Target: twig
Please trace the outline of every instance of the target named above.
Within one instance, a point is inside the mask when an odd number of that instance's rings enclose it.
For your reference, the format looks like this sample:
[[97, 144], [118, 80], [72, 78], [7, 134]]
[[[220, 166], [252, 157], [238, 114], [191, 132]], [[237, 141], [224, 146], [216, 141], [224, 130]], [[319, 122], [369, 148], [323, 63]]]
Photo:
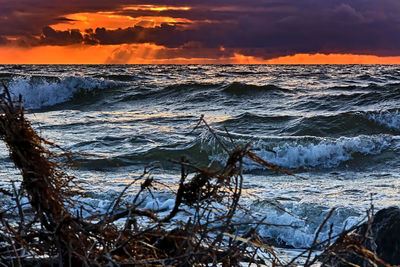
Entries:
[[333, 213], [336, 209], [337, 208], [332, 208], [319, 227], [316, 233], [312, 244], [309, 251], [306, 261], [304, 265], [307, 266], [309, 266], [309, 262], [313, 249], [313, 247], [317, 244], [318, 240], [318, 237], [321, 231], [325, 225], [326, 223], [333, 214]]

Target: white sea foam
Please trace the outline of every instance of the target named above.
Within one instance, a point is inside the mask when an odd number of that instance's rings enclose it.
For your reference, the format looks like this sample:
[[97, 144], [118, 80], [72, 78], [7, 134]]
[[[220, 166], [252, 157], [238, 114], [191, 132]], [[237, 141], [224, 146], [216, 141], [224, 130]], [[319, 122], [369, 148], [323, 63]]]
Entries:
[[399, 110], [395, 110], [397, 111], [383, 111], [375, 113], [370, 113], [367, 115], [369, 119], [374, 121], [384, 126], [391, 128], [395, 130], [400, 130], [400, 114]]
[[68, 101], [78, 92], [90, 92], [96, 89], [103, 89], [111, 86], [115, 84], [114, 82], [78, 76], [68, 76], [58, 79], [35, 79], [31, 77], [19, 77], [13, 78], [8, 85], [10, 92], [16, 97], [22, 94], [24, 105], [27, 109], [36, 109], [47, 106], [50, 106]]
[[[391, 145], [392, 137], [384, 135], [374, 136], [368, 136], [363, 135], [354, 137], [326, 138], [309, 137], [297, 138], [287, 137], [289, 138], [274, 138], [264, 139], [257, 142], [252, 146], [255, 153], [262, 158], [267, 161], [286, 168], [309, 167], [321, 167], [328, 168], [337, 166], [342, 163], [352, 159], [355, 153], [370, 155], [378, 154]], [[246, 169], [257, 169], [261, 167], [246, 159]], [[224, 162], [225, 156], [218, 155], [211, 156], [212, 160]]]
[[[311, 246], [319, 227], [327, 215], [328, 215], [329, 209], [312, 205], [308, 203], [302, 203], [304, 204], [289, 205], [293, 207], [282, 207], [291, 212], [291, 214], [280, 211], [276, 209], [268, 209], [262, 212], [265, 217], [265, 222], [282, 226], [267, 225], [260, 228], [260, 235], [264, 237], [271, 238], [277, 241], [283, 242], [284, 244], [292, 246], [296, 248], [306, 248]], [[342, 208], [338, 208], [333, 214], [319, 234], [318, 238], [319, 242], [328, 239], [330, 230], [330, 225], [333, 224], [331, 236], [335, 236], [345, 229], [348, 229], [360, 222], [362, 216], [358, 215], [353, 211]]]

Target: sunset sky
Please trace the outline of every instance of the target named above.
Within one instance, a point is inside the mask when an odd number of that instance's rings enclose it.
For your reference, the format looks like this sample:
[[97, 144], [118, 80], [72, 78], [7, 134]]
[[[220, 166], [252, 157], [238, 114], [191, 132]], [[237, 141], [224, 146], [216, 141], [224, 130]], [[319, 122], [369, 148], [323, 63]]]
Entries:
[[400, 0], [394, 0], [204, 0], [175, 1], [141, 0], [0, 0], [0, 63], [43, 63], [74, 64], [93, 63], [97, 64], [152, 63], [216, 63], [261, 64], [265, 63], [278, 64], [317, 64], [321, 63], [334, 64], [348, 63], [385, 64], [400, 64]]

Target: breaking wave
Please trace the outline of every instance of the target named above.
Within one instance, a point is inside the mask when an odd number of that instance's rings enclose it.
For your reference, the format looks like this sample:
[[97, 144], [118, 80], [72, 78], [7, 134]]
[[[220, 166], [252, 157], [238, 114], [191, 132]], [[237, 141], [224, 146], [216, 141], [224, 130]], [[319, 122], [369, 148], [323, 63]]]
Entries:
[[[326, 138], [314, 137], [276, 137], [263, 139], [253, 143], [253, 150], [258, 156], [271, 163], [287, 168], [310, 167], [331, 168], [339, 166], [341, 164], [360, 157], [365, 160], [369, 156], [383, 153], [384, 150], [390, 147], [394, 137], [387, 135], [381, 135], [371, 136], [362, 135], [354, 137]], [[250, 170], [261, 169], [261, 167], [247, 160], [245, 169]], [[223, 162], [227, 157], [220, 154], [211, 156], [212, 160], [219, 162]]]
[[372, 155], [381, 153], [386, 148], [390, 147], [391, 138], [384, 136], [359, 136], [355, 137], [341, 137], [337, 139], [327, 139], [325, 138], [313, 140], [315, 142], [304, 142], [303, 139], [283, 142], [272, 145], [271, 150], [275, 152], [270, 152], [267, 150], [260, 149], [258, 154], [268, 161], [287, 168], [308, 167], [316, 167], [318, 166], [326, 168], [335, 167], [354, 158], [354, 154], [359, 153], [363, 155]]
[[363, 134], [365, 135], [382, 134], [398, 134], [400, 130], [400, 109], [389, 109], [391, 110], [371, 111], [353, 111], [324, 114], [317, 114], [304, 116], [297, 116], [281, 114], [261, 114], [246, 112], [219, 122], [220, 125], [235, 129], [243, 129], [263, 127], [265, 129], [273, 130], [277, 133], [286, 135], [297, 136], [351, 136]]
[[237, 82], [233, 82], [223, 88], [223, 92], [236, 95], [241, 95], [259, 93], [263, 93], [270, 92], [275, 93], [290, 92], [290, 90], [279, 87], [271, 84], [265, 85], [260, 85], [248, 84]]
[[397, 108], [393, 110], [383, 111], [372, 112], [368, 114], [367, 115], [368, 118], [383, 126], [388, 127], [395, 130], [400, 130], [400, 112]]
[[[292, 203], [284, 205], [281, 203], [279, 206], [290, 213], [287, 213], [270, 205], [270, 201], [259, 201], [255, 201], [250, 208], [258, 212], [262, 211], [262, 215], [266, 217], [266, 222], [270, 223], [272, 226], [260, 226], [260, 236], [272, 239], [279, 246], [283, 245], [287, 246], [291, 246], [295, 248], [306, 248], [312, 246], [315, 234], [322, 222], [326, 217], [329, 212], [328, 208], [320, 205], [305, 203], [300, 203], [296, 204]], [[329, 238], [330, 232], [333, 236], [339, 233], [344, 229], [348, 229], [360, 221], [360, 216], [354, 209], [341, 207], [334, 211], [333, 215], [328, 221], [326, 225], [332, 224], [333, 228], [331, 229], [327, 226], [323, 227], [319, 235], [320, 240], [325, 240]], [[312, 221], [306, 221], [305, 218], [312, 218]], [[273, 226], [275, 224], [285, 226]]]
[[23, 97], [24, 106], [28, 109], [38, 109], [62, 103], [70, 100], [76, 96], [81, 95], [87, 95], [94, 94], [96, 90], [108, 88], [117, 85], [114, 82], [85, 77], [73, 76], [59, 78], [55, 77], [44, 78], [46, 77], [39, 78], [37, 77], [15, 77], [8, 83], [9, 91], [16, 97], [21, 94]]

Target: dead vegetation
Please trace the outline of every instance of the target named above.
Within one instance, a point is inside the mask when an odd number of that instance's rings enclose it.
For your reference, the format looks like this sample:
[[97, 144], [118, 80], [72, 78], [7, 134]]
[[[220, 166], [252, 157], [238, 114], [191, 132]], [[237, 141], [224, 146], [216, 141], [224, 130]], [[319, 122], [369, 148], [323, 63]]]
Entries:
[[[154, 181], [150, 173], [145, 172], [141, 178], [142, 183], [132, 202], [120, 205], [126, 190], [122, 192], [105, 214], [83, 217], [79, 212], [75, 213], [71, 210], [80, 210], [71, 197], [80, 193], [79, 187], [72, 178], [63, 171], [54, 159], [57, 155], [48, 148], [60, 148], [40, 137], [25, 118], [21, 98], [17, 101], [13, 101], [5, 85], [4, 91], [0, 96], [0, 137], [6, 144], [9, 150], [10, 157], [21, 173], [22, 181], [19, 187], [13, 182], [11, 190], [1, 189], [0, 193], [14, 203], [9, 209], [0, 209], [0, 265], [5, 266], [154, 266], [237, 266], [244, 263], [249, 264], [277, 266], [292, 266], [296, 261], [286, 262], [281, 259], [272, 247], [265, 243], [257, 234], [256, 228], [262, 221], [256, 221], [254, 227], [239, 236], [238, 226], [235, 222], [235, 216], [240, 208], [239, 203], [242, 192], [243, 178], [242, 174], [243, 160], [247, 158], [273, 171], [284, 172], [280, 167], [265, 161], [250, 151], [250, 144], [229, 151], [221, 141], [221, 145], [229, 156], [222, 169], [202, 169], [183, 158], [175, 163], [181, 166], [181, 178], [175, 194], [175, 203], [168, 215], [161, 217], [152, 211], [140, 208], [140, 199], [143, 194], [152, 193]], [[318, 235], [331, 213], [318, 230], [312, 246], [300, 255], [306, 258], [305, 265], [309, 266], [319, 259], [311, 257], [313, 250], [325, 248], [325, 255], [339, 255], [342, 249], [353, 251], [368, 259], [377, 260], [380, 264], [384, 264], [383, 260], [371, 259], [373, 253], [350, 235], [350, 231], [343, 232], [331, 246], [334, 236], [324, 241], [318, 241]], [[174, 221], [178, 213], [186, 215], [186, 221], [178, 224]], [[202, 117], [200, 121], [218, 139], [216, 135]], [[29, 200], [28, 208], [21, 203], [23, 196]]]

